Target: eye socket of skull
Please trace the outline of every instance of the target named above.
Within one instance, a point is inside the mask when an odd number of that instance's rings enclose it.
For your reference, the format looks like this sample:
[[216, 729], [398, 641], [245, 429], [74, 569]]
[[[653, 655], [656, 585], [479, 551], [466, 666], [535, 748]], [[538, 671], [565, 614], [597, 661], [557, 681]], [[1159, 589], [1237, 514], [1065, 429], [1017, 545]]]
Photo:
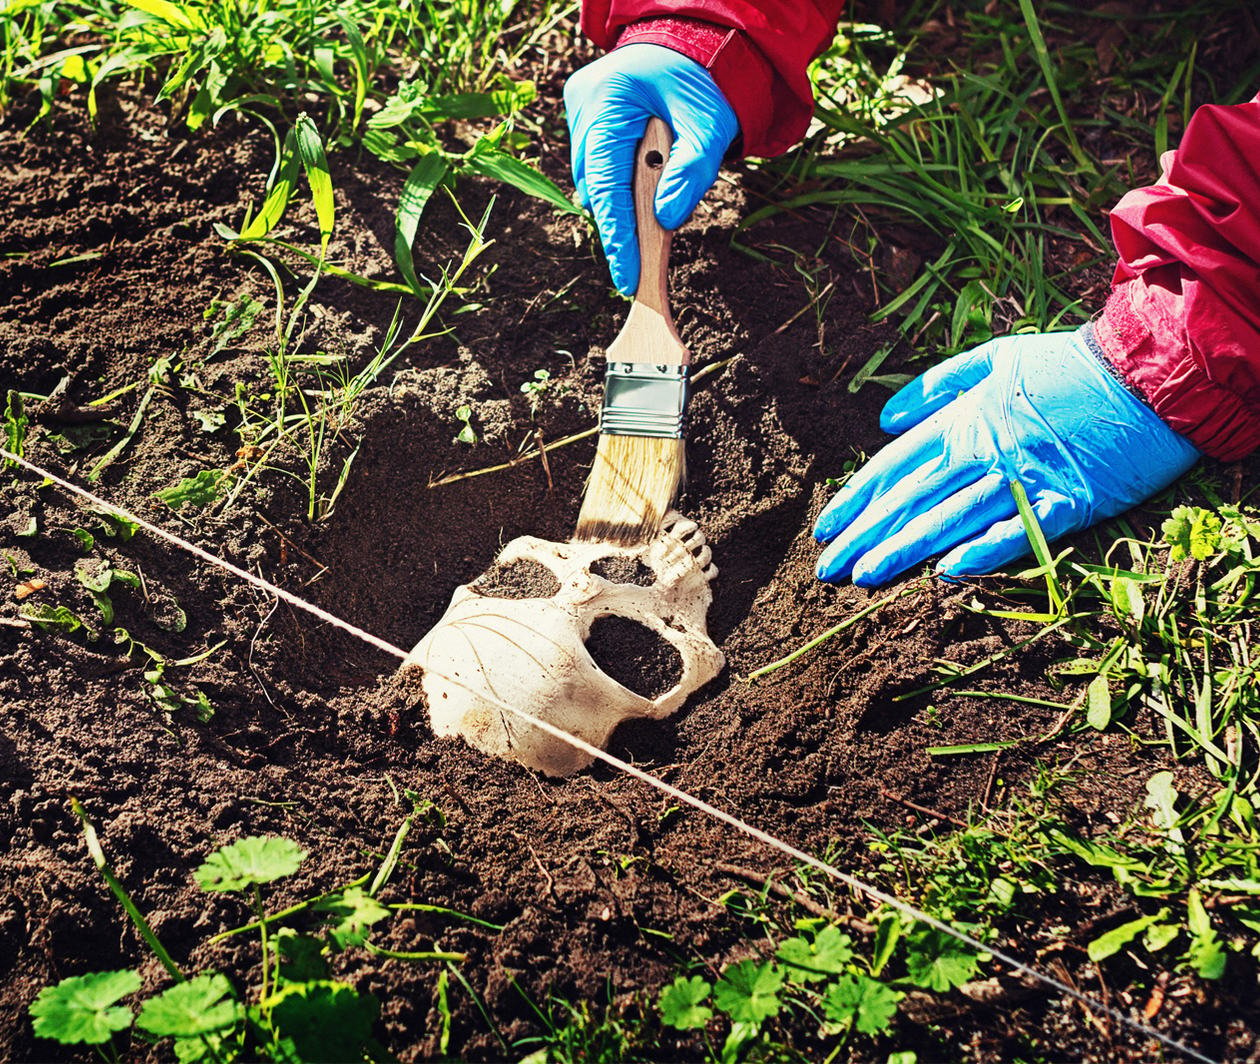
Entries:
[[624, 555], [610, 555], [593, 561], [590, 567], [590, 572], [616, 584], [626, 584], [644, 587], [650, 587], [657, 583], [658, 579], [655, 571], [638, 556], [628, 557]]
[[603, 614], [593, 619], [585, 645], [588, 653], [598, 668], [616, 683], [645, 698], [655, 699], [677, 687], [685, 673], [684, 660], [678, 649], [652, 629], [636, 620], [614, 614]]
[[506, 563], [496, 563], [468, 587], [482, 597], [505, 599], [518, 599], [552, 598], [560, 591], [561, 583], [549, 567], [541, 562], [533, 559], [523, 558]]

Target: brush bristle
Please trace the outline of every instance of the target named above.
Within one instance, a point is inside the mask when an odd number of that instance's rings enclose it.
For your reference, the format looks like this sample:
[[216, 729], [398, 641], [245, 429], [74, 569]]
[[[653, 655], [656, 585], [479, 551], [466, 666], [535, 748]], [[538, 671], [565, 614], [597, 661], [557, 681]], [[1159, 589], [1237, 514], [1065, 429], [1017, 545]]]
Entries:
[[576, 527], [575, 539], [587, 542], [609, 542], [627, 547], [646, 542], [659, 533], [665, 515], [670, 509], [685, 473], [685, 445], [683, 439], [601, 434]]

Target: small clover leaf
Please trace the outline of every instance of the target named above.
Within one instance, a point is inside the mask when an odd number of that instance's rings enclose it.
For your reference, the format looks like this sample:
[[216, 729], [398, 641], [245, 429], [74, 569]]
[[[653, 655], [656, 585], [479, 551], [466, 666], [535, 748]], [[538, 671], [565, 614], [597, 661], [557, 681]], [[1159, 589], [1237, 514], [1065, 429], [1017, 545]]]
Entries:
[[713, 1010], [703, 1004], [710, 994], [711, 985], [700, 976], [685, 977], [680, 975], [660, 992], [658, 1002], [663, 1024], [679, 1030], [704, 1028], [713, 1015]]
[[714, 1003], [737, 1023], [757, 1024], [776, 1015], [781, 1005], [777, 994], [784, 984], [784, 974], [772, 964], [745, 960], [727, 968], [715, 986]]
[[843, 971], [845, 966], [852, 958], [851, 938], [833, 925], [829, 925], [820, 930], [812, 942], [800, 936], [782, 941], [776, 957], [790, 967], [787, 975], [790, 981], [799, 983], [821, 980]]
[[53, 986], [45, 987], [29, 1007], [35, 1034], [67, 1045], [80, 1044], [98, 1045], [107, 1042], [115, 1031], [124, 1030], [132, 1024], [133, 1016], [130, 1008], [116, 1004], [120, 999], [138, 991], [141, 985], [140, 975], [132, 970], [116, 970], [69, 977]]
[[911, 936], [907, 941], [908, 951], [906, 963], [910, 981], [918, 986], [939, 992], [945, 992], [965, 984], [974, 974], [980, 958], [958, 940], [934, 928], [928, 928]]
[[339, 949], [362, 944], [370, 927], [390, 915], [391, 911], [360, 887], [350, 887], [319, 902], [315, 907], [319, 911], [330, 914], [335, 921], [329, 931], [329, 936]]
[[225, 976], [215, 973], [202, 973], [182, 983], [177, 983], [145, 1003], [136, 1021], [138, 1028], [159, 1037], [193, 1038], [234, 1026], [239, 1016], [239, 1008], [233, 996], [233, 987]]
[[289, 839], [277, 837], [250, 836], [223, 847], [211, 854], [195, 873], [196, 882], [203, 890], [228, 892], [244, 890], [250, 886], [270, 882], [295, 873], [308, 852]]
[[822, 1001], [824, 1013], [834, 1023], [851, 1023], [861, 1033], [876, 1034], [887, 1030], [903, 994], [874, 979], [860, 974], [843, 976], [829, 988]]

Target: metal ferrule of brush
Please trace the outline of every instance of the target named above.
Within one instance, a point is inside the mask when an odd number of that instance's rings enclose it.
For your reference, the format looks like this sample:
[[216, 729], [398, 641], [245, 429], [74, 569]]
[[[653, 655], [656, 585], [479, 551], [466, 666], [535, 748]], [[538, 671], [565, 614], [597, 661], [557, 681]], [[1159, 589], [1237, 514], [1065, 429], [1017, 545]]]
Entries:
[[682, 438], [687, 391], [688, 366], [683, 365], [664, 365], [610, 361], [607, 365], [605, 394], [601, 420], [601, 432], [605, 434], [663, 438]]

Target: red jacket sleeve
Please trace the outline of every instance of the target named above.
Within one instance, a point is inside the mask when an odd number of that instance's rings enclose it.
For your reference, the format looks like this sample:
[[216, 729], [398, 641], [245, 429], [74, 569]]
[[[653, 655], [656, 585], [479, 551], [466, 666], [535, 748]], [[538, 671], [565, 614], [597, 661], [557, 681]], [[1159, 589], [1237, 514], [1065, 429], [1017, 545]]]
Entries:
[[1213, 457], [1233, 461], [1260, 446], [1260, 94], [1248, 103], [1231, 106], [1203, 106], [1194, 113], [1178, 149], [1161, 159], [1163, 174], [1155, 185], [1129, 192], [1111, 213], [1112, 234], [1119, 256], [1111, 296], [1094, 332], [1106, 356], [1128, 384], [1142, 395], [1167, 423]]
[[812, 93], [806, 70], [808, 63], [830, 43], [845, 0], [582, 0], [582, 29], [597, 46], [608, 48], [634, 43], [656, 43], [684, 54], [708, 68], [739, 119], [745, 155], [779, 155], [798, 141], [806, 131], [813, 109]]

